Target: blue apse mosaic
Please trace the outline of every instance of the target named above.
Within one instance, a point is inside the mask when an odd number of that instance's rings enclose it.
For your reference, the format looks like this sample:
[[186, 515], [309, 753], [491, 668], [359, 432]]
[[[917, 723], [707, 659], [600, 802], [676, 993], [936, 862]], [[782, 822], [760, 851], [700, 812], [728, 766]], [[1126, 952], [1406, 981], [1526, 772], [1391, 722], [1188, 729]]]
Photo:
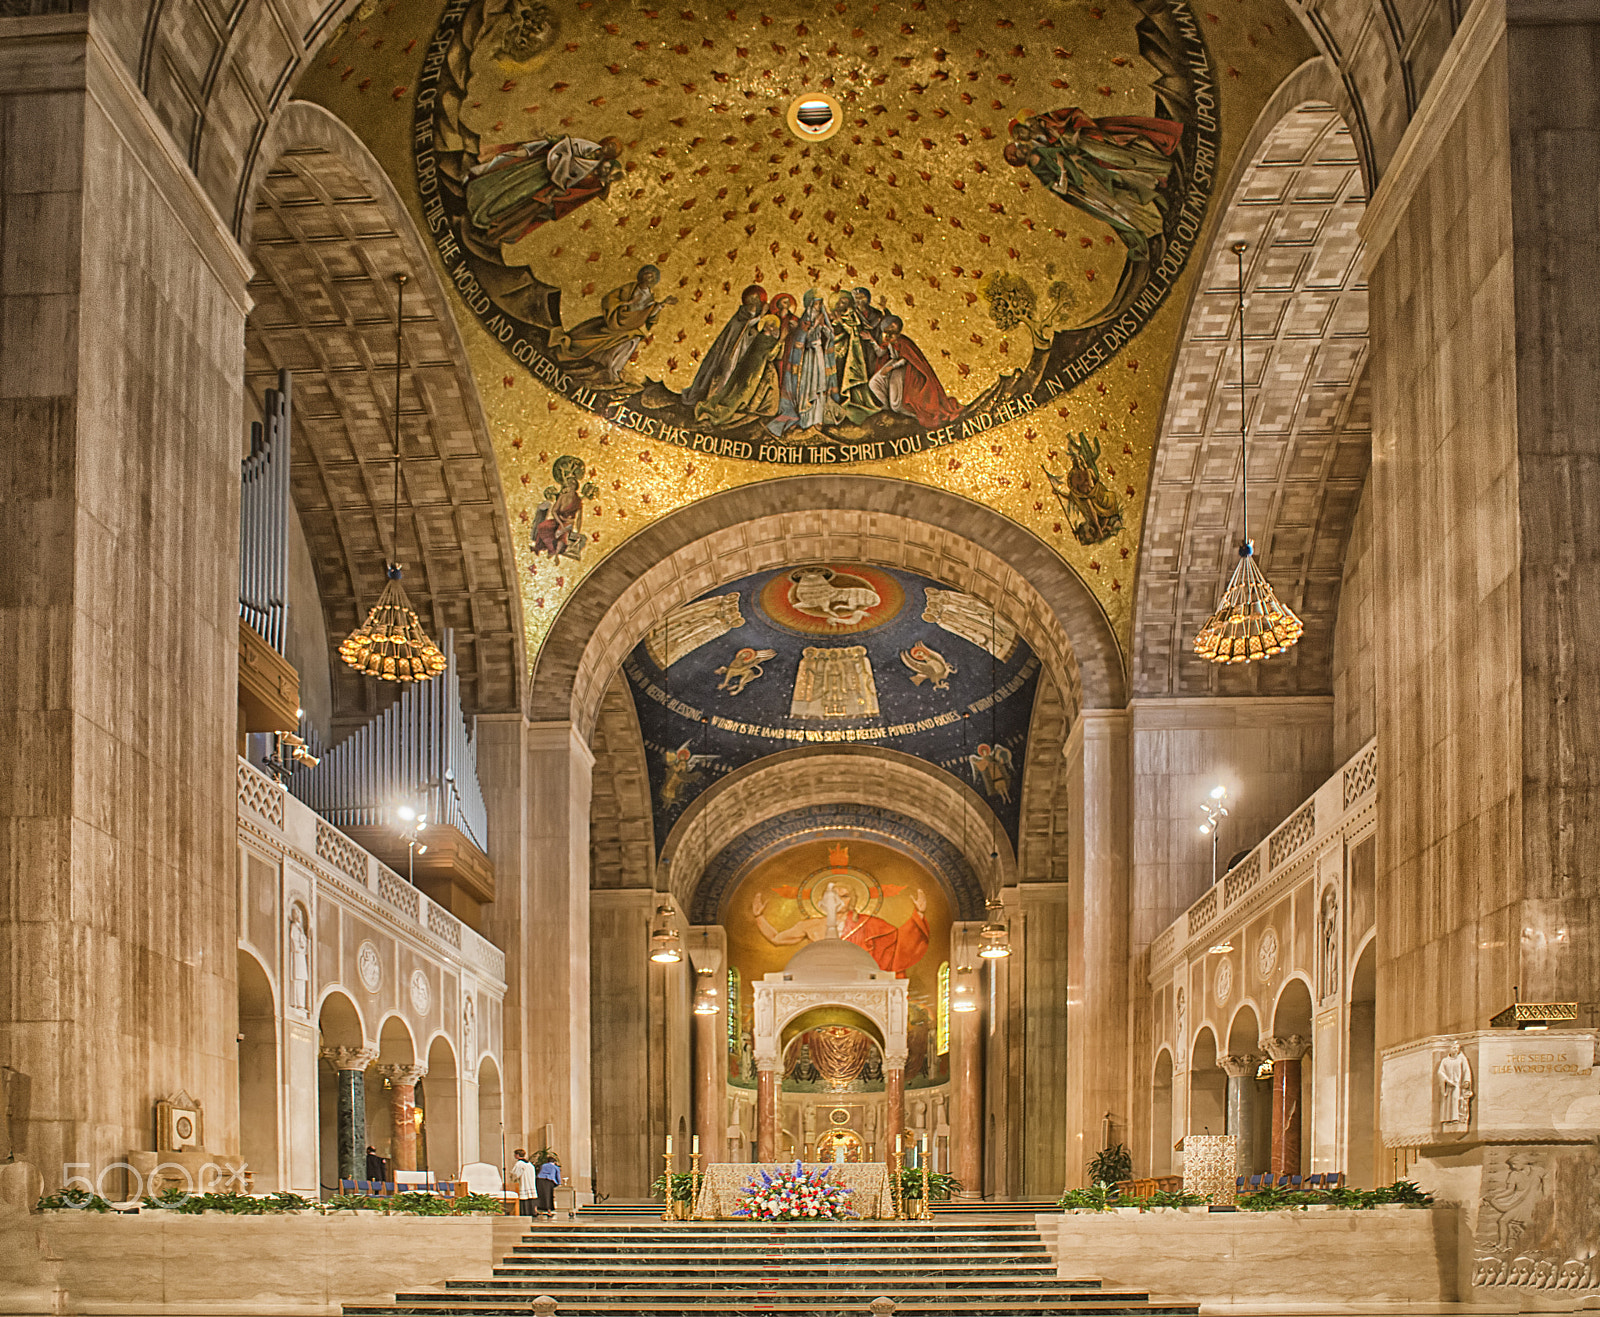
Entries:
[[890, 810], [859, 804], [805, 806], [759, 823], [728, 844], [707, 865], [687, 914], [692, 924], [722, 923], [724, 901], [759, 861], [800, 839], [813, 839], [822, 831], [830, 838], [870, 840], [888, 844], [922, 862], [951, 892], [953, 916], [957, 919], [981, 919], [985, 910], [982, 883], [959, 848], [922, 822]]
[[974, 597], [914, 573], [857, 564], [829, 562], [772, 569], [718, 588], [676, 610], [637, 646], [623, 663], [646, 743], [658, 854], [675, 823], [699, 795], [723, 776], [767, 756], [801, 746], [870, 744], [895, 749], [935, 765], [962, 781], [985, 802], [1016, 847], [1020, 814], [1020, 781], [1040, 662], [1008, 620]]

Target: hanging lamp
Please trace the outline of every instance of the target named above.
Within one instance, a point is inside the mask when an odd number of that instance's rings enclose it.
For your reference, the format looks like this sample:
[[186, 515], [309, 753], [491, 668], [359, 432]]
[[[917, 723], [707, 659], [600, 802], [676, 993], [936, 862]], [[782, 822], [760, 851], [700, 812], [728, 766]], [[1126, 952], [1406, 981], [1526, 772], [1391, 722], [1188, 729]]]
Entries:
[[[403, 569], [399, 561], [385, 561], [386, 584], [363, 623], [339, 647], [340, 658], [358, 673], [381, 680], [404, 682], [432, 680], [446, 669], [446, 657], [426, 635], [401, 583]], [[391, 551], [398, 558], [398, 507], [401, 453], [400, 442], [400, 400], [403, 346], [403, 289], [408, 277], [403, 272], [395, 274], [397, 299], [394, 422], [394, 466]]]
[[1003, 909], [999, 901], [992, 901], [987, 904], [987, 919], [980, 932], [980, 942], [979, 957], [985, 959], [996, 959], [1008, 957], [1013, 953], [1009, 941], [1009, 929], [1003, 918]]
[[667, 903], [658, 906], [650, 935], [651, 961], [664, 964], [677, 963], [682, 960], [681, 937], [674, 924], [673, 911]]
[[1238, 550], [1240, 558], [1217, 609], [1196, 634], [1193, 650], [1207, 661], [1222, 664], [1252, 662], [1284, 651], [1297, 642], [1305, 628], [1296, 614], [1279, 600], [1255, 561], [1253, 541], [1249, 537], [1244, 312], [1244, 254], [1248, 245], [1242, 242], [1232, 245], [1238, 263], [1238, 312], [1240, 351], [1241, 455], [1243, 538]]
[[971, 1013], [978, 1009], [977, 995], [974, 983], [974, 971], [970, 965], [960, 965], [956, 972], [951, 1008], [956, 1013]]

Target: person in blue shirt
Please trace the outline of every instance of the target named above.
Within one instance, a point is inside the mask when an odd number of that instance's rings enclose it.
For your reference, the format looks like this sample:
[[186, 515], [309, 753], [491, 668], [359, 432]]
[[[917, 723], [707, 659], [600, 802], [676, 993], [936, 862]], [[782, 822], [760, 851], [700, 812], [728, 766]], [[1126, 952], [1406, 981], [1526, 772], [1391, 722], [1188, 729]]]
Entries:
[[538, 1210], [548, 1218], [553, 1218], [554, 1190], [562, 1181], [559, 1159], [552, 1155], [539, 1166], [537, 1173]]

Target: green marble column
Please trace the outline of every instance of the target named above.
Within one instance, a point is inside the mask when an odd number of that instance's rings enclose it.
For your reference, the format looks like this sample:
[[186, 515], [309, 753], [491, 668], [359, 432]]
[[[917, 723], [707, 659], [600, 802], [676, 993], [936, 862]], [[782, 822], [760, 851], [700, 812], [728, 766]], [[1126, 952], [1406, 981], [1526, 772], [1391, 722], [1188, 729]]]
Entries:
[[369, 1048], [332, 1047], [323, 1049], [323, 1054], [333, 1065], [337, 1072], [337, 1152], [338, 1178], [342, 1180], [359, 1180], [367, 1178], [365, 1155], [367, 1140], [364, 1073], [368, 1065], [377, 1058], [377, 1051]]

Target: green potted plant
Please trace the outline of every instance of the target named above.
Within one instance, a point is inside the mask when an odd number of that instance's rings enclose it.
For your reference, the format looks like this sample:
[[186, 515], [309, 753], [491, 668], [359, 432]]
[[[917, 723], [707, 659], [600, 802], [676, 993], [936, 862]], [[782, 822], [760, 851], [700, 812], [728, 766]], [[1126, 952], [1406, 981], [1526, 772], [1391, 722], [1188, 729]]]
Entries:
[[[694, 1176], [688, 1172], [673, 1172], [670, 1176], [670, 1199], [672, 1212], [681, 1219], [686, 1219], [690, 1214], [692, 1204], [699, 1187]], [[669, 1176], [665, 1173], [657, 1176], [652, 1185], [652, 1196], [667, 1201], [669, 1189]]]
[[1090, 1183], [1114, 1185], [1133, 1178], [1133, 1165], [1131, 1151], [1124, 1145], [1119, 1143], [1096, 1154], [1087, 1166], [1087, 1175]]
[[[929, 1197], [932, 1202], [946, 1202], [962, 1191], [963, 1186], [960, 1180], [952, 1175], [929, 1170], [927, 1178]], [[902, 1199], [921, 1200], [923, 1193], [923, 1170], [911, 1167], [903, 1167], [900, 1173], [900, 1191]]]

